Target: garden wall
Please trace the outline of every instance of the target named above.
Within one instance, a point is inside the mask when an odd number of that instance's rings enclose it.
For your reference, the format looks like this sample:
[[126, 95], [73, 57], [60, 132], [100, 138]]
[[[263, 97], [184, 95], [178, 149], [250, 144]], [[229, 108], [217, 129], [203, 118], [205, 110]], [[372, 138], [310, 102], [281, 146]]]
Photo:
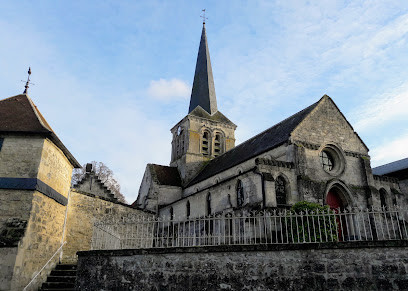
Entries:
[[381, 242], [354, 242], [290, 245], [217, 246], [213, 247], [98, 251], [79, 252], [77, 290], [319, 290], [323, 289], [334, 290], [338, 289], [351, 290], [408, 290], [408, 241], [383, 241]]

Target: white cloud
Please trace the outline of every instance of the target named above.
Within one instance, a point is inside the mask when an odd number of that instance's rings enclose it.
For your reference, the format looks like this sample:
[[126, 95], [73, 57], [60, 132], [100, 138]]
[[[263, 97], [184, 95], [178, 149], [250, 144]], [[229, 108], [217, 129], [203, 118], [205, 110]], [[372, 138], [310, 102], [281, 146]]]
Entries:
[[407, 158], [408, 154], [408, 133], [400, 137], [393, 140], [387, 142], [375, 148], [370, 151], [370, 155], [372, 159], [373, 166], [378, 166], [387, 163], [395, 161], [400, 159]]
[[390, 92], [375, 97], [367, 101], [353, 112], [354, 118], [358, 120], [355, 124], [356, 129], [360, 131], [373, 129], [380, 125], [392, 120], [396, 120], [407, 119], [408, 97], [408, 82], [406, 82]]
[[191, 88], [187, 83], [182, 80], [176, 79], [174, 78], [170, 80], [163, 79], [155, 80], [150, 81], [150, 84], [148, 90], [148, 95], [153, 98], [159, 100], [168, 101], [176, 99], [187, 99], [191, 93]]

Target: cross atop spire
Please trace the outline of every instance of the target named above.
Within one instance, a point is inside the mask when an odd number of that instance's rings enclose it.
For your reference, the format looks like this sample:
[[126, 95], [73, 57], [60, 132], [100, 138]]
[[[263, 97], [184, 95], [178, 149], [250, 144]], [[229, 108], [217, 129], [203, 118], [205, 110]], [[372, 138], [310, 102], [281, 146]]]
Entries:
[[206, 9], [202, 9], [202, 11], [203, 15], [199, 16], [203, 19], [203, 24], [205, 24], [206, 19], [209, 19], [205, 17], [205, 13]]
[[197, 106], [201, 106], [207, 112], [212, 115], [217, 112], [217, 103], [212, 70], [208, 46], [207, 41], [205, 25], [205, 17], [204, 19], [202, 31], [195, 72], [191, 97], [190, 102], [189, 113], [194, 110]]

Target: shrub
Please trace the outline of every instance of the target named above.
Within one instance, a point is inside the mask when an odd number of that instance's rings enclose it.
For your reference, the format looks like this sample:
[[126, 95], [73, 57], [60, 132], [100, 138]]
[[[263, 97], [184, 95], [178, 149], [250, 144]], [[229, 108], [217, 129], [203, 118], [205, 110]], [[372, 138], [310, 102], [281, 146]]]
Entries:
[[290, 216], [287, 220], [288, 225], [291, 230], [289, 234], [290, 241], [297, 243], [308, 242], [327, 242], [338, 241], [338, 231], [336, 222], [336, 218], [333, 211], [327, 206], [323, 206], [316, 203], [301, 201], [292, 206], [290, 212]]

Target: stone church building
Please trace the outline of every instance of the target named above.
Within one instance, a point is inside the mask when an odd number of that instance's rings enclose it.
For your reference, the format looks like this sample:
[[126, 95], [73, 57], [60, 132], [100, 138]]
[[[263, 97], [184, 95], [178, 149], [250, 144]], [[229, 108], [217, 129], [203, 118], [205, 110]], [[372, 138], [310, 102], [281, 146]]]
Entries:
[[268, 208], [287, 208], [299, 201], [315, 202], [335, 208], [384, 206], [396, 204], [407, 205], [407, 193], [402, 194], [398, 178], [373, 175], [370, 163], [369, 150], [331, 98], [325, 95], [313, 104], [235, 147], [235, 134], [237, 126], [218, 110], [214, 83], [205, 27], [205, 23], [202, 32], [188, 114], [170, 130], [173, 136], [170, 166], [148, 164], [140, 188], [138, 197], [133, 205], [153, 212], [163, 217], [170, 217], [176, 219], [184, 219], [218, 214], [230, 211], [243, 211], [260, 210]]
[[[186, 219], [236, 211], [242, 213], [255, 210], [287, 208], [299, 201], [310, 201], [336, 208], [352, 206], [369, 207], [374, 206], [407, 205], [408, 165], [406, 159], [373, 174], [367, 147], [330, 97], [324, 96], [313, 104], [235, 147], [235, 131], [237, 126], [218, 110], [205, 26], [203, 26], [188, 114], [170, 130], [173, 136], [170, 166], [148, 164], [140, 187], [138, 199], [131, 205], [120, 203], [90, 169], [82, 180], [71, 187], [72, 170], [81, 166], [57, 135], [26, 93], [0, 100], [0, 290], [22, 290], [36, 275], [40, 274], [29, 290], [37, 289], [57, 263], [76, 263], [77, 252], [91, 250], [92, 234], [95, 222], [106, 221], [130, 216], [150, 219], [156, 216], [178, 219]], [[46, 265], [43, 273], [37, 273]]]

